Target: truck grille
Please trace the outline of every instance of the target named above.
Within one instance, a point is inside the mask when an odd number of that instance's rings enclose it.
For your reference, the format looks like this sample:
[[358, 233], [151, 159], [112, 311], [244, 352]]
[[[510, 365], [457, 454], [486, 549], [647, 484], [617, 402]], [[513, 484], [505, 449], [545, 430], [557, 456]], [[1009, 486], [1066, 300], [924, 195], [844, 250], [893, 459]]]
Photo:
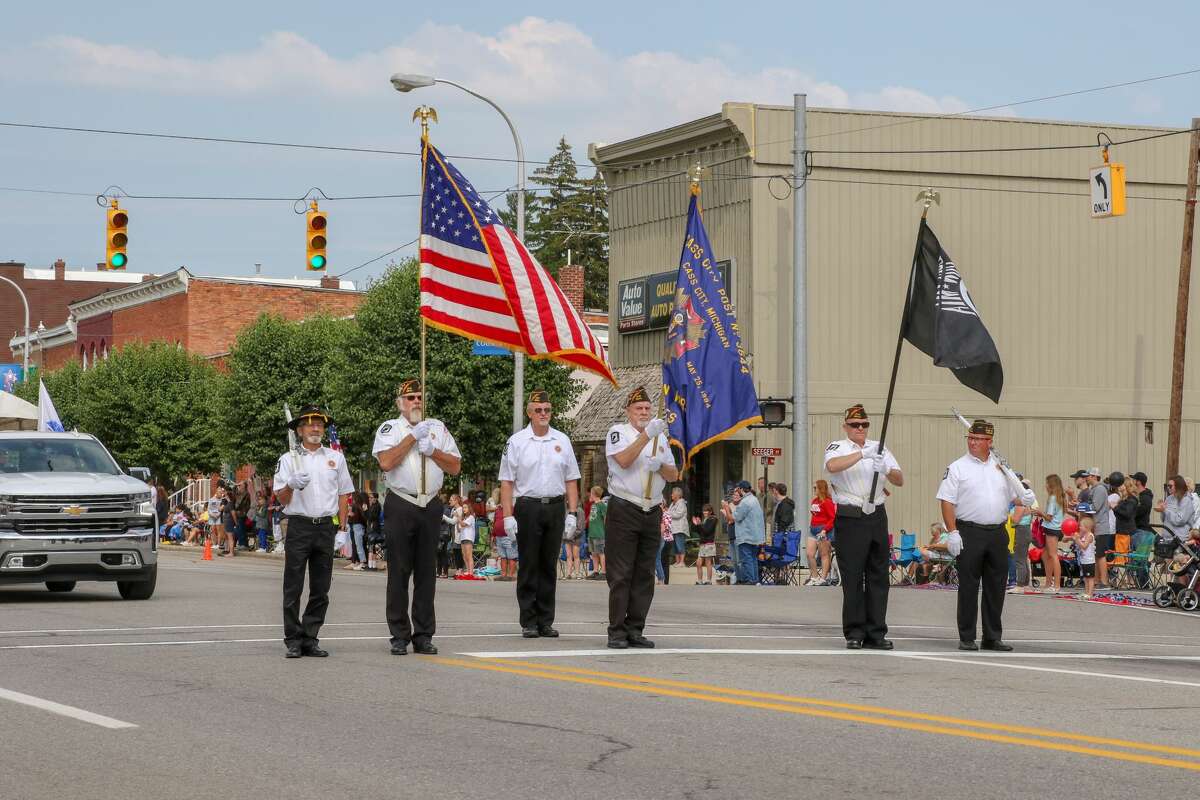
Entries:
[[64, 517], [29, 519], [14, 519], [13, 524], [17, 533], [23, 535], [57, 535], [72, 536], [84, 534], [109, 534], [125, 532], [127, 525], [127, 520], [123, 518], [88, 518], [88, 514], [78, 518]]
[[14, 496], [10, 498], [11, 511], [20, 514], [62, 514], [64, 508], [76, 506], [87, 510], [78, 516], [85, 517], [95, 514], [109, 514], [135, 511], [133, 500], [129, 495], [80, 495], [76, 496]]

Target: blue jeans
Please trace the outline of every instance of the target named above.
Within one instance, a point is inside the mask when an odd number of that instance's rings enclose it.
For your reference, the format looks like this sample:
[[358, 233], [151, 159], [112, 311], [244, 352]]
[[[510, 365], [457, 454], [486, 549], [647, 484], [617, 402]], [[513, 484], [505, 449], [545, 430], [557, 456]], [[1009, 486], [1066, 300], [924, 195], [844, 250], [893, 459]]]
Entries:
[[665, 581], [665, 574], [662, 562], [662, 553], [665, 546], [670, 543], [660, 537], [658, 549], [655, 559], [655, 568], [656, 576], [659, 581]]
[[738, 553], [737, 570], [737, 579], [739, 584], [757, 584], [759, 580], [759, 568], [757, 556], [761, 545], [745, 543], [738, 543], [736, 548]]

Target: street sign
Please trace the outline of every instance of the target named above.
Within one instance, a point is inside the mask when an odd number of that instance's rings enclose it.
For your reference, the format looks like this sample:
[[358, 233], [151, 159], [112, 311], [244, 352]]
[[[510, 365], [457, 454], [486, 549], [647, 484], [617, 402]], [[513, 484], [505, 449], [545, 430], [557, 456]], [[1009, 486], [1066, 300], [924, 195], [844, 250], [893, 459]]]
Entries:
[[1125, 211], [1125, 169], [1123, 164], [1112, 163], [1093, 168], [1089, 171], [1089, 181], [1092, 218], [1103, 218], [1123, 215]]
[[767, 466], [774, 465], [775, 462], [775, 458], [770, 456], [761, 456], [760, 461], [762, 465]]
[[782, 448], [774, 447], [761, 447], [759, 448], [752, 448], [752, 455], [756, 457], [773, 456], [782, 456]]

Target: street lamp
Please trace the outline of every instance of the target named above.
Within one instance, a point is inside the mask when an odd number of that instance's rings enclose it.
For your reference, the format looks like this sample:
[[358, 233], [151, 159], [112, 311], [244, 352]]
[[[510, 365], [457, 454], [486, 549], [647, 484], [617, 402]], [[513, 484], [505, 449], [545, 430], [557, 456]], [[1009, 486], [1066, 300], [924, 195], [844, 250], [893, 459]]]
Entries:
[[29, 344], [29, 305], [25, 294], [19, 285], [7, 277], [0, 276], [0, 280], [11, 285], [16, 289], [22, 300], [25, 314], [24, 321], [24, 348], [23, 365], [24, 379], [28, 380], [30, 347]]
[[[442, 84], [453, 86], [485, 102], [498, 112], [509, 127], [515, 145], [517, 157], [517, 238], [524, 242], [525, 235], [525, 190], [526, 182], [524, 150], [520, 137], [510, 117], [492, 100], [454, 81], [418, 74], [396, 73], [390, 79], [392, 84], [397, 91], [404, 93], [417, 89]], [[523, 427], [524, 385], [524, 353], [514, 351], [513, 433], [518, 432]]]
[[38, 327], [36, 328], [39, 347], [39, 358], [38, 362], [39, 378], [43, 372], [44, 366], [44, 348], [43, 337], [46, 330], [43, 321], [39, 320]]

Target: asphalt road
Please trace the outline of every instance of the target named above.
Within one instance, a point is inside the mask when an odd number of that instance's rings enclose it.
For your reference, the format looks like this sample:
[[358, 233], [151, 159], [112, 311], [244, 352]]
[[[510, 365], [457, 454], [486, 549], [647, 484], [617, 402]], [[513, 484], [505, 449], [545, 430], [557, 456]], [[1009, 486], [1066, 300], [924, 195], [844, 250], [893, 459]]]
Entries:
[[113, 585], [82, 584], [71, 595], [53, 595], [40, 588], [0, 588], [0, 796], [7, 798], [395, 798], [402, 797], [737, 798], [813, 792], [817, 797], [1163, 797], [1190, 794], [1200, 771], [1194, 712], [1200, 705], [1200, 616], [1023, 596], [1007, 597], [1005, 638], [1019, 649], [1014, 654], [963, 654], [956, 650], [953, 592], [895, 588], [890, 598], [894, 654], [846, 651], [839, 632], [839, 589], [672, 585], [658, 590], [647, 632], [660, 645], [655, 651], [605, 651], [606, 586], [592, 582], [560, 583], [558, 640], [519, 638], [513, 583], [438, 582], [439, 656], [392, 657], [383, 620], [385, 574], [336, 571], [330, 613], [321, 641], [332, 658], [285, 660], [280, 635], [280, 561], [256, 558], [203, 562], [187, 551], [163, 554], [156, 597], [146, 602], [120, 601]]

